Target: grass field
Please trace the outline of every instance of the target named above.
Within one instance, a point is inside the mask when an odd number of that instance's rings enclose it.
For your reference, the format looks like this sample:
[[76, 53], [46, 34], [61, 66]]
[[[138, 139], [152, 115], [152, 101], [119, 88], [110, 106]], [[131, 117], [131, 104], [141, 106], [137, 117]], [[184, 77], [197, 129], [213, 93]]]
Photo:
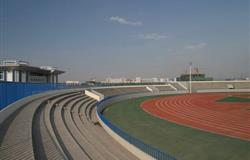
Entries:
[[235, 97], [234, 96], [230, 97], [226, 97], [218, 101], [219, 102], [250, 102], [250, 98], [239, 97]]
[[245, 160], [250, 159], [250, 141], [244, 141], [239, 139], [222, 136], [202, 131], [186, 127], [173, 123], [154, 117], [143, 111], [140, 107], [140, 103], [147, 99], [153, 97], [144, 97], [140, 98], [127, 100], [111, 105], [105, 110], [104, 114], [111, 122], [130, 134], [146, 143], [151, 145], [169, 154], [175, 156], [177, 159], [186, 160]]

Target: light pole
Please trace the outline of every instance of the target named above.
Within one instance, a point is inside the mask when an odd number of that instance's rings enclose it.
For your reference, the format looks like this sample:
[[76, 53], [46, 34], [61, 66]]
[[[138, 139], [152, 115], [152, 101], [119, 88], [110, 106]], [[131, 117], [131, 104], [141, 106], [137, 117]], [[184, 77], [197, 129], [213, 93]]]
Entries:
[[192, 93], [192, 82], [191, 84], [192, 78], [192, 62], [190, 62], [189, 65], [189, 92]]

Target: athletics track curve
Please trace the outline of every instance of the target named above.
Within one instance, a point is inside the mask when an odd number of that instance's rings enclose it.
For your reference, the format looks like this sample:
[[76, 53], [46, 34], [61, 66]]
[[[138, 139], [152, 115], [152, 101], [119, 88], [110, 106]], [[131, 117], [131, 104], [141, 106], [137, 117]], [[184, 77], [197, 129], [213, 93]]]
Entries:
[[217, 102], [217, 100], [221, 99], [228, 96], [239, 96], [239, 93], [201, 93], [199, 94], [188, 94], [173, 96], [169, 96], [158, 98], [153, 98], [145, 101], [141, 104], [141, 108], [148, 113], [161, 118], [175, 123], [194, 128], [218, 134], [242, 139], [250, 141], [250, 102]]

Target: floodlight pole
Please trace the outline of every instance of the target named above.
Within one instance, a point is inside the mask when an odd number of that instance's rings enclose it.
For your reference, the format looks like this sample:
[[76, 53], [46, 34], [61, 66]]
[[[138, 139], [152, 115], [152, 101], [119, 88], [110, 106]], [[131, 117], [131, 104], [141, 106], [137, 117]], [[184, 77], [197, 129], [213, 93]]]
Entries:
[[189, 65], [189, 93], [192, 93], [192, 62], [190, 62]]

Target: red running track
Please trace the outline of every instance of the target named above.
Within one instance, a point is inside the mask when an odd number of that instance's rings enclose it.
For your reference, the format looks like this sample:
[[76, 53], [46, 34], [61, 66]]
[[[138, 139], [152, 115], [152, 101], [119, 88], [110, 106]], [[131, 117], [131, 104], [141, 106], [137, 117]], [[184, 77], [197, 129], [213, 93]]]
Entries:
[[144, 101], [141, 105], [141, 108], [145, 111], [153, 115], [164, 119], [173, 122], [186, 126], [199, 129], [218, 134], [242, 139], [250, 141], [250, 103], [246, 102], [239, 103], [233, 102], [234, 103], [224, 102], [216, 102], [218, 100], [231, 95], [236, 96], [240, 95], [237, 93], [202, 93], [198, 94], [189, 94], [174, 96], [169, 96], [161, 98], [155, 98]]

